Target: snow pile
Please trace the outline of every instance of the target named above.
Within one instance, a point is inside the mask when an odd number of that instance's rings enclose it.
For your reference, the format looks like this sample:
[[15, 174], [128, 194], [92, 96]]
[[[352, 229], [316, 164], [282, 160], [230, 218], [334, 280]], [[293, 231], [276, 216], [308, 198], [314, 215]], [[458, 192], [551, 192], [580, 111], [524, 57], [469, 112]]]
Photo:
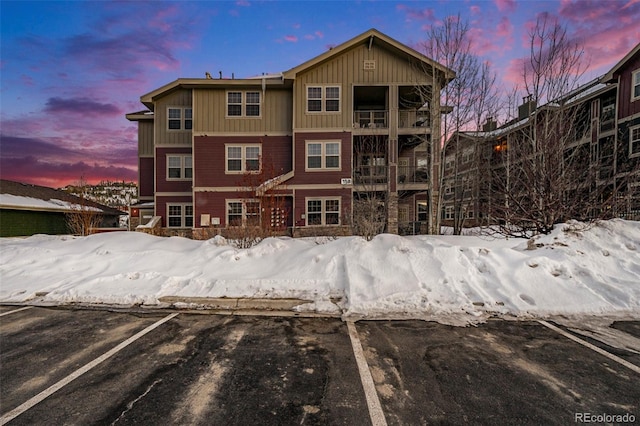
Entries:
[[249, 249], [236, 249], [220, 236], [204, 242], [175, 237], [162, 238], [140, 233], [110, 233], [84, 237], [36, 236], [24, 239], [0, 238], [0, 301], [23, 302], [38, 297], [44, 302], [158, 305], [161, 297], [297, 298], [312, 301], [298, 309], [340, 313], [353, 316], [382, 317], [444, 318], [462, 314], [472, 319], [494, 315], [510, 315], [522, 317], [560, 315], [640, 315], [640, 223], [613, 219], [588, 228], [578, 223], [557, 226], [552, 234], [531, 240], [489, 239], [485, 237], [429, 236], [403, 237], [392, 235], [381, 235], [368, 242], [361, 238], [315, 239], [270, 238]]

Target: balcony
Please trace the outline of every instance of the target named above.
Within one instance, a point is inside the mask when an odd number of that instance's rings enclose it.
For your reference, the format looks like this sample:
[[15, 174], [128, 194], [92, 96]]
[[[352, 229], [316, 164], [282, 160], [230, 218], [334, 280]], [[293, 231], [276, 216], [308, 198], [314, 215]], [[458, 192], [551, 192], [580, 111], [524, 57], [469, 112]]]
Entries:
[[[422, 189], [426, 188], [426, 184], [429, 180], [428, 170], [424, 167], [398, 166], [397, 171], [397, 182], [400, 188], [405, 190], [418, 189]], [[353, 175], [354, 184], [359, 185], [386, 185], [388, 182], [388, 166], [384, 165], [362, 165], [354, 168]]]
[[430, 112], [425, 110], [400, 110], [398, 118], [399, 119], [398, 126], [400, 128], [414, 128], [430, 128]]
[[384, 129], [388, 128], [388, 110], [355, 110], [354, 113], [354, 128], [371, 128]]

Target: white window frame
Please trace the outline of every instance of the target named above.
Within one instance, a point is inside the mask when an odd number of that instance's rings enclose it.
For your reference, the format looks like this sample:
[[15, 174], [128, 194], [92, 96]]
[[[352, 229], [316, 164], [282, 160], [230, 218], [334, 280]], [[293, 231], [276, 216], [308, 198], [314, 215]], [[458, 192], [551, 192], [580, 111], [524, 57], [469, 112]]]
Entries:
[[[342, 89], [339, 84], [335, 84], [317, 85], [315, 84], [306, 86], [305, 91], [305, 109], [306, 113], [311, 114], [337, 114], [341, 113], [342, 107]], [[320, 100], [320, 110], [316, 111], [309, 110], [309, 100]], [[309, 98], [309, 89], [312, 88], [320, 89], [321, 93], [321, 98]], [[327, 110], [327, 101], [337, 99], [338, 103], [338, 110]], [[331, 97], [330, 99], [327, 95], [328, 89], [338, 89], [338, 98]]]
[[257, 204], [257, 210], [256, 214], [250, 216], [257, 216], [259, 225], [261, 221], [261, 211], [260, 200], [256, 199], [225, 199], [225, 221], [227, 227], [231, 227], [230, 219], [230, 204], [241, 204], [241, 226], [244, 227], [247, 225], [247, 220], [249, 216], [248, 211], [247, 204], [252, 203]]
[[[192, 131], [193, 127], [193, 110], [191, 107], [169, 106], [167, 108], [167, 131], [173, 132], [182, 131]], [[179, 121], [179, 128], [170, 128], [170, 121]], [[179, 111], [180, 116], [178, 117], [170, 118], [171, 110]], [[188, 114], [191, 117], [187, 117]], [[189, 124], [189, 126], [186, 125]]]
[[[192, 203], [166, 203], [166, 222], [167, 228], [177, 229], [180, 228], [193, 228], [194, 220], [194, 212]], [[176, 215], [170, 215], [171, 207], [180, 207], [180, 225], [171, 225], [170, 219], [173, 217], [179, 217]], [[187, 207], [191, 207], [191, 213], [189, 216], [187, 213]], [[187, 223], [187, 218], [191, 218], [191, 223], [189, 226]]]
[[[193, 158], [191, 154], [166, 154], [166, 181], [189, 181], [193, 180]], [[180, 177], [170, 177], [170, 169], [179, 168], [176, 166], [170, 167], [171, 158], [178, 158], [180, 163], [179, 167], [180, 173]], [[187, 178], [187, 169], [191, 169], [191, 176]], [[189, 165], [190, 163], [190, 167], [186, 167]]]
[[[262, 113], [263, 93], [259, 90], [227, 90], [225, 94], [225, 117], [229, 119], [240, 118], [262, 118]], [[229, 115], [229, 105], [240, 105], [240, 115]], [[240, 93], [240, 103], [235, 102], [233, 103], [229, 103], [229, 93]], [[254, 106], [258, 105], [258, 115], [247, 115], [247, 106]], [[248, 93], [257, 94], [258, 96], [258, 102], [248, 102]]]
[[[258, 173], [261, 171], [262, 163], [261, 159], [262, 157], [262, 144], [234, 144], [225, 144], [225, 174], [233, 174], [254, 173]], [[233, 148], [241, 148], [241, 166], [240, 170], [229, 170], [229, 148]], [[246, 166], [247, 166], [247, 148], [258, 148], [258, 168], [255, 170], [248, 170]], [[238, 158], [230, 158], [233, 160]]]
[[[305, 171], [315, 172], [316, 171], [341, 171], [342, 159], [342, 151], [341, 140], [305, 140]], [[321, 163], [320, 167], [309, 167], [309, 145], [321, 145], [321, 155], [320, 153]], [[327, 167], [327, 157], [335, 157], [335, 155], [327, 155], [327, 144], [338, 144], [338, 167]]]
[[[640, 100], [640, 69], [636, 70], [635, 69], [632, 73], [631, 88], [631, 102]], [[636, 89], [638, 90], [638, 94], [636, 96]]]
[[[629, 157], [631, 158], [640, 157], [640, 125], [636, 125], [629, 128]], [[636, 139], [633, 138], [634, 134], [634, 130], [638, 134]], [[637, 147], [634, 153], [634, 145], [638, 146]]]
[[[341, 226], [341, 212], [342, 204], [341, 197], [305, 197], [305, 221], [307, 226]], [[309, 201], [320, 202], [321, 208], [319, 212], [314, 212], [316, 211], [310, 213], [309, 208]], [[321, 223], [311, 224], [309, 218], [309, 214], [315, 215], [320, 214]], [[337, 207], [337, 211], [333, 210], [328, 211], [326, 207], [328, 201], [337, 201], [338, 205]], [[337, 223], [327, 223], [327, 214], [337, 214]]]

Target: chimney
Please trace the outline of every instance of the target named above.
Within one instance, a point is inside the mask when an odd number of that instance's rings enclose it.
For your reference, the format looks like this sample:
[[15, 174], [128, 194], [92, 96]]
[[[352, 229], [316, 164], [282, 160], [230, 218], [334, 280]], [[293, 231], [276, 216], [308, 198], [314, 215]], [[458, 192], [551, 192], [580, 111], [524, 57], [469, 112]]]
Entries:
[[487, 117], [487, 119], [485, 123], [482, 128], [483, 133], [484, 132], [489, 132], [497, 129], [497, 123], [494, 119], [493, 117]]
[[519, 121], [529, 117], [535, 110], [537, 105], [536, 106], [536, 101], [533, 100], [533, 96], [530, 94], [523, 98], [523, 104], [518, 107], [518, 119]]

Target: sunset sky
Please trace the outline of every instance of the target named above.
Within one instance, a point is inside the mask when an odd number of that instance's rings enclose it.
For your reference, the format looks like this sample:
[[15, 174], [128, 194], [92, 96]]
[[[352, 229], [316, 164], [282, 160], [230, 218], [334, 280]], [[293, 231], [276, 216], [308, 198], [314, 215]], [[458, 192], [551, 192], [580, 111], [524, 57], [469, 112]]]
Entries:
[[490, 61], [504, 86], [518, 83], [520, 69], [516, 65], [527, 53], [528, 30], [539, 14], [545, 13], [558, 18], [567, 26], [571, 37], [582, 41], [590, 64], [585, 80], [591, 79], [607, 71], [640, 41], [640, 0], [530, 1], [499, 0], [429, 1], [176, 1], [172, 2], [50, 1], [35, 2], [1, 0], [0, 105], [0, 176], [5, 179], [56, 187], [78, 182], [81, 177], [92, 183], [102, 179], [135, 181], [137, 177], [137, 141], [136, 124], [125, 120], [125, 113], [143, 110], [140, 96], [178, 78], [202, 78], [207, 70], [216, 78], [221, 70], [224, 77], [240, 78], [287, 70], [371, 28], [375, 28], [401, 42], [416, 48], [425, 38], [426, 28], [448, 16], [460, 14], [471, 26], [475, 53]]

